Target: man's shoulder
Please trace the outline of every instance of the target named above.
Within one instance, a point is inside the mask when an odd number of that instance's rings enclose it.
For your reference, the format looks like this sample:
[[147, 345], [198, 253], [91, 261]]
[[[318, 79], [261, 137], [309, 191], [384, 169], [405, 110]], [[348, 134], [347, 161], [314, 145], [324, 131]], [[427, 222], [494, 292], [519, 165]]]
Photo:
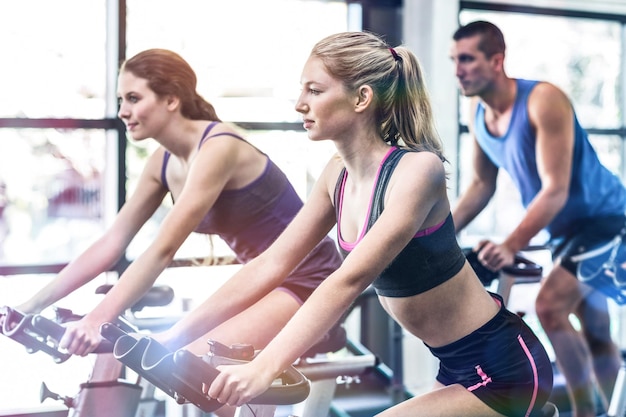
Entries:
[[569, 99], [566, 94], [561, 88], [554, 84], [548, 81], [537, 81], [528, 92], [528, 98], [529, 104], [540, 102], [541, 103], [554, 103], [554, 100], [561, 100], [564, 102], [569, 102]]
[[532, 92], [539, 91], [543, 93], [558, 94], [565, 94], [562, 89], [555, 84], [549, 81], [545, 80], [523, 80], [526, 81], [526, 85]]

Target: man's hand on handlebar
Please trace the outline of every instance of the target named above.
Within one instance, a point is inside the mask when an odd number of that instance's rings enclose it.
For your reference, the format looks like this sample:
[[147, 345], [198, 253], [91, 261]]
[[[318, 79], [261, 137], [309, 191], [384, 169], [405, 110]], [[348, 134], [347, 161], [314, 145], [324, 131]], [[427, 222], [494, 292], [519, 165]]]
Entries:
[[232, 406], [240, 406], [248, 402], [262, 394], [270, 387], [275, 379], [274, 375], [268, 374], [266, 370], [260, 369], [254, 361], [240, 365], [223, 365], [216, 368], [221, 372], [209, 386], [203, 385], [202, 390], [209, 398], [217, 400], [218, 402]]
[[478, 253], [477, 259], [487, 268], [492, 271], [498, 271], [504, 267], [514, 265], [516, 252], [513, 251], [503, 244], [497, 244], [489, 240], [481, 240], [473, 250]]

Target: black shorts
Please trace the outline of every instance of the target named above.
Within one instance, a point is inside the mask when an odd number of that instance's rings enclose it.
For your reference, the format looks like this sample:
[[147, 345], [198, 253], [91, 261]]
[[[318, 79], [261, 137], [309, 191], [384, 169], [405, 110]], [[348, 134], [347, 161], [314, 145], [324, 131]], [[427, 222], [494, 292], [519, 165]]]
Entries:
[[437, 379], [443, 385], [460, 384], [490, 407], [500, 413], [509, 416], [517, 416], [540, 415], [541, 409], [551, 394], [553, 383], [553, 368], [545, 349], [534, 333], [520, 317], [505, 308], [501, 297], [496, 294], [491, 294], [501, 307], [497, 315], [483, 326], [467, 336], [446, 346], [428, 349], [441, 361]]
[[553, 260], [561, 259], [561, 266], [576, 276], [577, 272], [577, 263], [571, 260], [570, 257], [584, 252], [590, 248], [604, 242], [610, 241], [623, 229], [626, 223], [626, 216], [622, 215], [598, 217], [579, 220], [571, 224], [570, 228], [571, 232], [561, 237], [554, 237], [549, 243], [549, 248], [551, 251]]

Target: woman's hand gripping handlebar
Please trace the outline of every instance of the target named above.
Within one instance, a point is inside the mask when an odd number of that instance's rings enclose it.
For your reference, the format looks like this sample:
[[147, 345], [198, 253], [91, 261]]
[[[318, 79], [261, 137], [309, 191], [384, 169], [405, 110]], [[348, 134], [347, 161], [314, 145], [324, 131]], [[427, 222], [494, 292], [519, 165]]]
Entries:
[[[61, 363], [67, 360], [72, 355], [59, 347], [58, 343], [65, 332], [66, 328], [60, 324], [38, 314], [25, 314], [9, 307], [5, 306], [0, 308], [0, 319], [1, 325], [0, 330], [6, 336], [16, 341], [26, 347], [28, 353], [34, 353], [38, 351], [42, 351], [52, 357], [56, 363]], [[103, 353], [112, 352], [114, 346], [107, 340], [103, 340], [99, 345], [92, 353]]]
[[[181, 404], [188, 402], [193, 404], [205, 412], [213, 412], [224, 405], [202, 393], [202, 384], [209, 385], [220, 372], [206, 360], [184, 349], [172, 352], [155, 340], [146, 336], [139, 338], [127, 333], [110, 323], [104, 323], [100, 329], [101, 335], [114, 344], [113, 353], [116, 358]], [[267, 391], [254, 399], [249, 403], [283, 405], [299, 403], [306, 399], [310, 390], [310, 384], [307, 378], [291, 365]], [[244, 362], [238, 348], [233, 350], [235, 358], [225, 356], [230, 349], [216, 342], [210, 341], [211, 353], [207, 357], [219, 357], [219, 364], [240, 364]]]

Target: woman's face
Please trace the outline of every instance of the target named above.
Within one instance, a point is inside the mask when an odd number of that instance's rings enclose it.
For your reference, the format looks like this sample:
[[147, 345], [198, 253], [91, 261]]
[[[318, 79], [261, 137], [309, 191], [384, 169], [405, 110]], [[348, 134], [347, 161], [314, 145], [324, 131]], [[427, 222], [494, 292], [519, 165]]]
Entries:
[[135, 140], [140, 140], [148, 138], [156, 138], [169, 118], [169, 113], [167, 110], [167, 100], [159, 97], [149, 88], [147, 79], [139, 78], [127, 71], [122, 71], [118, 77], [118, 91], [119, 107], [118, 116], [125, 124], [129, 135]]
[[296, 110], [303, 115], [304, 127], [308, 132], [310, 140], [322, 140], [327, 139], [338, 140], [346, 133], [352, 130], [353, 126], [354, 110], [357, 99], [355, 95], [347, 92], [342, 82], [329, 74], [321, 59], [312, 56], [306, 62], [302, 72], [301, 80], [302, 90], [296, 105]]

